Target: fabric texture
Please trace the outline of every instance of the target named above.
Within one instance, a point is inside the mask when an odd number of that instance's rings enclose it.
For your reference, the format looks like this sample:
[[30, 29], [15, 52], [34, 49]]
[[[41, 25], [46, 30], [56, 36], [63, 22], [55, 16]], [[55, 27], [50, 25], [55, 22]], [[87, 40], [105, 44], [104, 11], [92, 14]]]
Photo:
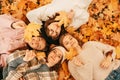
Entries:
[[0, 57], [0, 63], [1, 67], [7, 66], [6, 65], [6, 59], [8, 55], [9, 54], [16, 49], [23, 47], [27, 46], [26, 45], [23, 39], [24, 30], [22, 28], [12, 29], [11, 26], [12, 23], [17, 20], [18, 19], [16, 19], [9, 15], [5, 14], [1, 15], [0, 16], [0, 25], [1, 23], [0, 28], [0, 52], [1, 56], [0, 54], [1, 59]]
[[[0, 50], [0, 54], [5, 53], [11, 53], [9, 52], [20, 47], [24, 47], [25, 46], [25, 42], [23, 40], [24, 29], [22, 28], [12, 29], [11, 27], [12, 21], [13, 23], [16, 19], [15, 20], [12, 16], [8, 15], [4, 14], [6, 15], [0, 15], [0, 18], [1, 22], [0, 23], [3, 25], [0, 25], [0, 45], [1, 43]], [[3, 24], [4, 22], [6, 24]], [[3, 23], [1, 23], [2, 21]]]
[[120, 65], [117, 69], [112, 71], [105, 80], [120, 80]]
[[58, 77], [57, 72], [53, 71], [49, 72], [41, 72], [33, 73], [29, 73], [24, 76], [25, 80], [57, 80]]
[[21, 51], [17, 50], [19, 51], [16, 51], [13, 53], [9, 55], [8, 60], [8, 65], [4, 70], [6, 71], [2, 74], [6, 75], [4, 77], [4, 79], [9, 80], [17, 80], [22, 77], [26, 79], [24, 80], [57, 80], [57, 73], [54, 71], [49, 71], [49, 67], [45, 64], [38, 63], [40, 62], [35, 58], [28, 62], [23, 61], [23, 58], [25, 54], [25, 50]]
[[17, 72], [13, 70], [14, 71], [10, 71], [8, 76], [7, 76], [6, 80], [19, 80], [19, 77], [20, 79], [23, 75], [22, 74]]

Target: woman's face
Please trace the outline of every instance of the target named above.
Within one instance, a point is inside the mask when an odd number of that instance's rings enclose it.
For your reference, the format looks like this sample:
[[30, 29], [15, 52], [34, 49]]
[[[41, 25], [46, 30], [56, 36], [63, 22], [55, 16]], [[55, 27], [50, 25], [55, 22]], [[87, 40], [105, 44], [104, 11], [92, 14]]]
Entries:
[[47, 59], [49, 64], [52, 66], [53, 66], [59, 62], [62, 58], [63, 56], [62, 51], [56, 48], [51, 51], [50, 52]]
[[58, 26], [58, 22], [55, 22], [51, 23], [49, 26], [48, 24], [47, 31], [48, 32], [46, 32], [49, 37], [52, 37], [52, 39], [56, 39], [60, 34], [61, 30], [61, 28], [62, 27]]
[[45, 49], [46, 45], [46, 42], [44, 38], [40, 37], [32, 37], [32, 40], [29, 42], [28, 43], [30, 47], [37, 50], [41, 50]]
[[79, 45], [77, 40], [72, 36], [68, 34], [63, 37], [63, 41], [61, 42], [63, 42], [63, 46], [68, 50], [70, 50], [70, 48], [75, 48]]

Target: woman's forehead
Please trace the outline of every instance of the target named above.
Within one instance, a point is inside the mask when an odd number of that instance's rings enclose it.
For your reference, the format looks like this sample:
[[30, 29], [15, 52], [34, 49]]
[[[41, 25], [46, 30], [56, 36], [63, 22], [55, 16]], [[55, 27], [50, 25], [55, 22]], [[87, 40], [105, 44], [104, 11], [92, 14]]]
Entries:
[[68, 34], [63, 37], [63, 41], [65, 41], [69, 39], [69, 37], [73, 37], [72, 36]]
[[43, 39], [44, 41], [44, 38], [42, 37], [32, 37], [32, 39]]
[[56, 51], [57, 54], [62, 54], [62, 51], [60, 49], [56, 48], [54, 48], [53, 51]]

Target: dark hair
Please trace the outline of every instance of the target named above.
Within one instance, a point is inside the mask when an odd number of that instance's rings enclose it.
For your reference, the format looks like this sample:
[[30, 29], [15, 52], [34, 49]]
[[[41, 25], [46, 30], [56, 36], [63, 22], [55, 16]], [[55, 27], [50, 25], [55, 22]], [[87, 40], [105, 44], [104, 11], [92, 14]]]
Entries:
[[58, 12], [57, 14], [56, 12], [55, 16], [51, 17], [48, 17], [50, 18], [46, 21], [45, 22], [44, 26], [45, 30], [47, 29], [48, 25], [49, 25], [54, 22], [58, 22], [58, 20], [55, 20], [56, 16], [59, 16]]
[[42, 36], [45, 38], [48, 44], [52, 44], [59, 45], [59, 39], [60, 35], [62, 35], [65, 31], [64, 25], [61, 26], [61, 30], [59, 35], [56, 39], [52, 39], [52, 37], [48, 36], [46, 32], [47, 30], [48, 25], [49, 25], [53, 22], [59, 22], [55, 20], [56, 16], [60, 15], [57, 13], [53, 18], [49, 18], [49, 20], [45, 21], [43, 21], [43, 27], [41, 29]]

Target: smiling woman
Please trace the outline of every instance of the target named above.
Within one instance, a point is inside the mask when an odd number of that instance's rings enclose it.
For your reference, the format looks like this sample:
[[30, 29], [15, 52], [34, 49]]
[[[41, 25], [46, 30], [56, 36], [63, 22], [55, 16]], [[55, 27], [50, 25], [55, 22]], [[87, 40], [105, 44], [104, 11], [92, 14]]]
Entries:
[[68, 67], [71, 74], [76, 80], [105, 80], [105, 79], [108, 75], [113, 69], [118, 67], [119, 61], [117, 64], [117, 61], [115, 59], [115, 54], [116, 56], [115, 49], [115, 48], [111, 46], [110, 45], [95, 41], [89, 41], [84, 44], [83, 45], [82, 47], [79, 45], [77, 39], [74, 38], [74, 37], [67, 33], [67, 34], [62, 35], [60, 39], [60, 44], [64, 46], [67, 50], [70, 50], [71, 48], [75, 48], [78, 53], [78, 55], [73, 57], [68, 63]]
[[31, 41], [29, 41], [27, 42], [31, 48], [35, 49], [36, 50], [44, 50], [46, 47], [46, 40], [42, 37], [38, 36], [40, 37], [32, 37]]
[[[75, 30], [79, 28], [79, 27], [87, 22], [89, 17], [89, 13], [87, 11], [88, 7], [92, 0], [74, 0], [76, 1], [70, 0], [63, 0], [65, 1], [57, 0], [52, 0], [52, 2], [44, 6], [42, 6], [33, 10], [29, 11], [26, 15], [26, 16], [30, 22], [35, 22], [40, 24], [43, 25], [44, 28], [41, 30], [43, 35], [44, 35], [44, 37], [48, 43], [53, 44], [57, 44], [58, 46], [59, 42], [58, 39], [62, 32], [63, 33], [65, 27], [73, 27]], [[65, 5], [67, 4], [68, 6]], [[44, 24], [45, 21], [45, 26]], [[64, 24], [61, 24], [62, 23]]]
[[62, 47], [60, 46], [56, 46], [58, 47], [55, 47], [49, 52], [47, 60], [49, 62], [47, 63], [49, 67], [50, 66], [51, 66], [56, 64], [60, 62], [60, 60], [62, 64], [63, 60], [64, 62], [66, 50]]

